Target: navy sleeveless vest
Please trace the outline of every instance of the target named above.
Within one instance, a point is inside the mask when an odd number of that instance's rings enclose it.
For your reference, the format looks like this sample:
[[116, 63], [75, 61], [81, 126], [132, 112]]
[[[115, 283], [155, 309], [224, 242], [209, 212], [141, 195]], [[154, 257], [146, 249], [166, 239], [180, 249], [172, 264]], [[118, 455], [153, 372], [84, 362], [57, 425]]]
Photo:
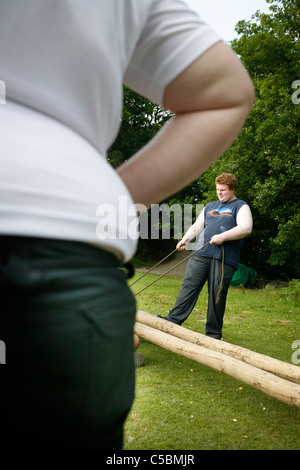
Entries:
[[[204, 210], [205, 222], [205, 226], [203, 231], [200, 235], [199, 239], [195, 248], [196, 249], [210, 241], [212, 236], [234, 228], [237, 224], [236, 221], [236, 217], [239, 210], [246, 202], [237, 198], [230, 202], [221, 203], [220, 201], [215, 201], [207, 204]], [[226, 263], [235, 267], [238, 268], [240, 254], [243, 244], [243, 239], [224, 242], [224, 258]], [[222, 258], [222, 250], [221, 245], [209, 244], [195, 254], [199, 256], [212, 257], [221, 260]]]

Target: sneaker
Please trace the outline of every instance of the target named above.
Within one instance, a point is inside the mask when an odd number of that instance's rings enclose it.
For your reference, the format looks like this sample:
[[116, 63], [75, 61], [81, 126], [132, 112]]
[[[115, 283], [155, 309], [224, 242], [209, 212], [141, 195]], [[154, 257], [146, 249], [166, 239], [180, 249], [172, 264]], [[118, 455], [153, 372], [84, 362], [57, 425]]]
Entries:
[[144, 362], [144, 357], [141, 353], [137, 352], [134, 353], [135, 367], [140, 367]]

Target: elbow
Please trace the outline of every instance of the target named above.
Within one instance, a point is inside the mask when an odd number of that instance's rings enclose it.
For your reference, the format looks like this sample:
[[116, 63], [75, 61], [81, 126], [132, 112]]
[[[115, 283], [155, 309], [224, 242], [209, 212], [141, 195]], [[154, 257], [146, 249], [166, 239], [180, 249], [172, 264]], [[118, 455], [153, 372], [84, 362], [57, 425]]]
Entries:
[[[255, 100], [255, 93], [253, 84], [251, 79], [247, 72], [245, 74], [245, 79], [243, 84], [242, 85], [241, 99], [241, 103], [245, 111], [246, 117], [250, 114], [253, 108]], [[252, 227], [251, 230], [252, 232]]]
[[249, 73], [240, 60], [231, 50], [231, 68], [228, 73], [227, 80], [227, 90], [230, 90], [225, 99], [229, 108], [235, 108], [240, 113], [242, 118], [246, 119], [252, 110], [255, 102], [255, 91], [253, 83]]
[[248, 223], [250, 224], [247, 224], [239, 225], [239, 230], [241, 237], [241, 238], [245, 238], [245, 237], [250, 235], [252, 232], [252, 224]]
[[245, 230], [245, 236], [249, 236], [252, 232], [252, 227], [253, 229], [252, 224], [250, 227], [250, 225], [246, 227]]
[[229, 107], [235, 108], [237, 112], [241, 117], [242, 120], [245, 121], [252, 110], [254, 105], [255, 99], [255, 93], [253, 83], [247, 70], [241, 66], [239, 70], [235, 77], [232, 77], [233, 86], [233, 92], [231, 96], [231, 103], [229, 103]]

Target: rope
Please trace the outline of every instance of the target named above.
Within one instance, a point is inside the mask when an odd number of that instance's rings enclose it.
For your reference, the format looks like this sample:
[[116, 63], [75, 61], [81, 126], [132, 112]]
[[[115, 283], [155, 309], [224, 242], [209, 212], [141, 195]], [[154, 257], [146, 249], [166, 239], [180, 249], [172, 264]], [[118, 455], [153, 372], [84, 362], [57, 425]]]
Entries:
[[142, 275], [135, 281], [131, 284], [128, 286], [130, 287], [132, 286], [141, 279], [149, 273], [155, 268], [158, 266], [169, 257], [177, 251], [177, 249], [175, 249], [168, 255], [160, 261], [154, 266], [147, 271], [147, 272]]
[[220, 303], [219, 302], [222, 289], [223, 285], [224, 271], [224, 249], [223, 245], [221, 245], [222, 249], [222, 273], [221, 280], [218, 291], [216, 299], [216, 304]]
[[[207, 242], [207, 243], [184, 259], [168, 270], [156, 279], [134, 294], [136, 296], [165, 276], [174, 269], [181, 264], [197, 253], [211, 242]], [[216, 304], [219, 302], [223, 283], [224, 271], [224, 248], [222, 244], [222, 276], [217, 295]], [[173, 251], [162, 260], [137, 279], [136, 281], [129, 286], [130, 287], [154, 269], [175, 252], [178, 250], [176, 249]]]

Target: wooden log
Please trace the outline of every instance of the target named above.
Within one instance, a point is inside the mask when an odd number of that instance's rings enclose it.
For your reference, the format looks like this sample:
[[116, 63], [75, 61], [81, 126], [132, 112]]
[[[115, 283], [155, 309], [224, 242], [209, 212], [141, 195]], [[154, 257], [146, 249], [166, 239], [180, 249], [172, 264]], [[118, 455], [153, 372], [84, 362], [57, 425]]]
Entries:
[[221, 352], [237, 359], [241, 361], [277, 375], [287, 380], [300, 384], [300, 367], [279, 360], [250, 350], [224, 341], [217, 340], [199, 333], [192, 331], [143, 311], [138, 310], [136, 316], [136, 321], [143, 324], [147, 325], [170, 334], [177, 337], [215, 351]]
[[286, 380], [248, 364], [244, 363], [239, 360], [222, 353], [203, 347], [148, 326], [137, 322], [135, 325], [135, 333], [140, 337], [157, 345], [175, 353], [188, 358], [219, 371], [251, 386], [259, 390], [268, 395], [294, 407], [300, 408], [300, 385], [294, 383]]

